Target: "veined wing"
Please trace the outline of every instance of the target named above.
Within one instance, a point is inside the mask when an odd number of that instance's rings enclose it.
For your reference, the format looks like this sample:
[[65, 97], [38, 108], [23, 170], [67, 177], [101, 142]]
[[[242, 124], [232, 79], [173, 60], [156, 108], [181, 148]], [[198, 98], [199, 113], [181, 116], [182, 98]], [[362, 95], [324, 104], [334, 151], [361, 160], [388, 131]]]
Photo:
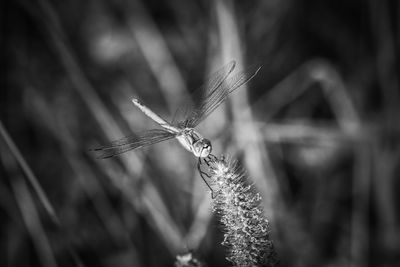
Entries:
[[226, 100], [229, 94], [238, 88], [252, 79], [257, 73], [261, 67], [251, 67], [247, 69], [238, 73], [232, 77], [226, 80], [226, 78], [208, 93], [199, 107], [193, 110], [188, 118], [184, 121], [183, 126], [193, 128], [196, 126], [209, 115], [221, 104]]
[[[227, 78], [232, 71], [234, 70], [236, 63], [235, 61], [231, 61], [219, 69], [214, 73], [208, 79], [204, 84], [191, 93], [191, 97], [195, 103], [199, 103], [200, 105], [207, 96], [215, 93], [215, 92]], [[193, 116], [195, 109], [196, 111], [199, 107], [189, 105], [177, 110], [177, 114], [175, 114], [175, 118], [172, 123], [178, 126], [185, 127], [190, 127], [185, 125], [186, 121], [187, 123], [189, 117]], [[179, 120], [180, 117], [183, 120]]]
[[96, 158], [102, 159], [109, 158], [134, 149], [155, 144], [159, 142], [165, 141], [174, 138], [177, 134], [161, 129], [154, 129], [146, 131], [137, 134], [128, 136], [114, 141], [107, 145], [98, 148], [92, 149], [100, 154]]

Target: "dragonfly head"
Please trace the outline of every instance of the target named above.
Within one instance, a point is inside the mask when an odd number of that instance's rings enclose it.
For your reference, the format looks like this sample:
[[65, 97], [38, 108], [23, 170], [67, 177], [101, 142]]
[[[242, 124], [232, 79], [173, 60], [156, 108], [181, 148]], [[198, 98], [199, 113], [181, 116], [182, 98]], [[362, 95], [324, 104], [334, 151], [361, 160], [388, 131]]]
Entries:
[[194, 151], [193, 151], [196, 156], [201, 158], [206, 157], [211, 153], [212, 148], [211, 143], [208, 139], [203, 138], [201, 139], [200, 139], [193, 144]]

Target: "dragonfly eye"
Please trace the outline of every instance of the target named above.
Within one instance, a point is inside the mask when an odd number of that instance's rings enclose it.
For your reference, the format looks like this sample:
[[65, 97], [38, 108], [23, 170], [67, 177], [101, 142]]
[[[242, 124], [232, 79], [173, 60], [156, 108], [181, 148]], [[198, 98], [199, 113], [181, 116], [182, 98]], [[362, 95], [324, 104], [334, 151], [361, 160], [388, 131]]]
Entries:
[[209, 140], [205, 139], [203, 139], [203, 144], [201, 152], [200, 157], [206, 157], [210, 154], [212, 149], [211, 142]]
[[202, 157], [200, 158], [206, 157], [210, 154], [212, 149], [210, 141], [202, 138], [194, 143], [193, 146], [193, 153], [198, 157]]

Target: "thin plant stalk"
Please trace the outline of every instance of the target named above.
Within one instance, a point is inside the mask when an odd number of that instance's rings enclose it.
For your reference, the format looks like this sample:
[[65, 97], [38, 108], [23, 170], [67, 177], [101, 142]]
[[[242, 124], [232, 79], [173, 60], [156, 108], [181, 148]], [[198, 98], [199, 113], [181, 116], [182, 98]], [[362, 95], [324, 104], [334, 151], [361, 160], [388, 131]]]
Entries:
[[23, 171], [34, 190], [47, 213], [55, 224], [59, 225], [59, 220], [56, 214], [52, 205], [47, 197], [45, 192], [38, 181], [38, 180], [25, 160], [18, 148], [9, 135], [6, 130], [1, 121], [0, 122], [0, 134], [4, 141], [7, 145], [11, 153], [15, 158], [19, 165]]

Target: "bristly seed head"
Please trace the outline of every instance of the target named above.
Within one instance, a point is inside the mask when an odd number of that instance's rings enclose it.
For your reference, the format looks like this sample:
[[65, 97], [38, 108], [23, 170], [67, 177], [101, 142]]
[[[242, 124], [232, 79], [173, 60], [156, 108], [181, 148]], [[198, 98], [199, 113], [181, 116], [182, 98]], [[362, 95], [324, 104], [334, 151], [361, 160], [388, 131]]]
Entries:
[[268, 221], [263, 215], [262, 209], [260, 206], [261, 198], [260, 194], [256, 192], [254, 186], [247, 184], [246, 177], [244, 172], [237, 162], [222, 157], [211, 161], [209, 166], [210, 182], [216, 194], [213, 203], [213, 211], [218, 215], [224, 231], [224, 239], [222, 244], [228, 247], [229, 251], [227, 259], [236, 266], [279, 266], [279, 262], [271, 240], [269, 234], [270, 233]]

